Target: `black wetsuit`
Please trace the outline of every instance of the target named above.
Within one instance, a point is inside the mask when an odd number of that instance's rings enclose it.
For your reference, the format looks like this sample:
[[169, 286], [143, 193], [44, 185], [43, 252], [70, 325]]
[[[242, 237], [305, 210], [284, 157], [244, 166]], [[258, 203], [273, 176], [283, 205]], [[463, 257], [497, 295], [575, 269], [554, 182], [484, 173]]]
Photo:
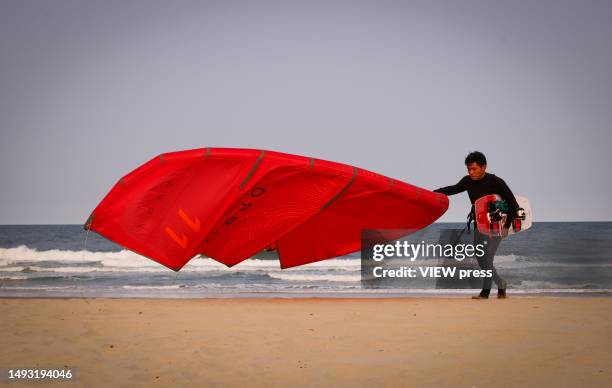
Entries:
[[493, 174], [485, 173], [485, 176], [479, 180], [472, 180], [467, 174], [455, 185], [443, 187], [433, 191], [447, 195], [452, 195], [460, 193], [467, 190], [472, 206], [470, 214], [474, 215], [474, 202], [481, 197], [492, 194], [498, 194], [509, 205], [508, 218], [505, 226], [509, 226], [516, 214], [519, 206], [512, 192], [502, 179]]
[[[486, 173], [482, 179], [474, 181], [467, 174], [455, 185], [443, 187], [433, 191], [447, 195], [452, 195], [460, 193], [467, 190], [472, 206], [468, 223], [468, 229], [471, 221], [474, 219], [474, 202], [481, 197], [492, 194], [498, 194], [505, 200], [509, 207], [507, 219], [505, 227], [509, 227], [519, 208], [519, 206], [512, 192], [503, 180], [493, 174]], [[488, 296], [493, 280], [497, 284], [499, 289], [505, 289], [507, 284], [505, 280], [500, 277], [493, 264], [493, 260], [498, 247], [502, 239], [501, 237], [490, 237], [480, 233], [474, 227], [474, 245], [481, 244], [486, 244], [485, 255], [478, 257], [478, 263], [481, 268], [487, 270], [492, 270], [492, 277], [485, 277], [483, 280], [483, 291], [480, 293]]]

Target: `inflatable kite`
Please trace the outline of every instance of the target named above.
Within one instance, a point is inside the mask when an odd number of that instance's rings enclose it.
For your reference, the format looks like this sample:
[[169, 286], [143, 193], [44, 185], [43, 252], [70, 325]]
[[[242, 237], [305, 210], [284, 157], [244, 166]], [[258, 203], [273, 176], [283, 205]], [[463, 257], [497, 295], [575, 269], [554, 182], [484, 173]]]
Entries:
[[415, 231], [430, 225], [448, 209], [448, 199], [445, 195], [436, 193], [362, 169], [334, 162], [276, 152], [250, 149], [205, 148], [161, 154], [121, 178], [95, 209], [85, 224], [85, 228], [176, 271], [180, 270], [192, 257], [202, 254], [231, 267], [265, 250], [277, 250], [281, 268], [289, 268], [351, 253], [361, 249], [361, 231], [365, 229], [407, 229]]

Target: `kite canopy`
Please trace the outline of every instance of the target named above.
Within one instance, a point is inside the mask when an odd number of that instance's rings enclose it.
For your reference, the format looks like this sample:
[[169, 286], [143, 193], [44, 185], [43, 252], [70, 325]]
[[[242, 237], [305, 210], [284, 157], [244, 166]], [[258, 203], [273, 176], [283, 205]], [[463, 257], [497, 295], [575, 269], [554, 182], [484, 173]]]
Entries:
[[422, 229], [438, 219], [448, 208], [448, 199], [445, 195], [436, 193], [362, 169], [334, 162], [276, 152], [250, 149], [207, 148], [167, 153], [154, 158], [120, 179], [92, 213], [84, 227], [176, 271], [180, 270], [190, 259], [199, 254], [205, 255], [231, 267], [265, 249], [277, 249], [282, 269], [344, 255], [359, 250], [362, 229]]

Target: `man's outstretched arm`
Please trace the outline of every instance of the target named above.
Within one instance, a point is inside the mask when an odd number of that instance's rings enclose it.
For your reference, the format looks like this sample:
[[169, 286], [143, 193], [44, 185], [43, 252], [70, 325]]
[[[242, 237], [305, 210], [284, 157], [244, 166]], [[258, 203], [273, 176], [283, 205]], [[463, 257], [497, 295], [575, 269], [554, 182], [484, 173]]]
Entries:
[[451, 195], [457, 194], [463, 192], [467, 190], [466, 179], [467, 178], [469, 179], [469, 177], [464, 177], [457, 184], [440, 188], [433, 190], [435, 192], [444, 194], [448, 196]]

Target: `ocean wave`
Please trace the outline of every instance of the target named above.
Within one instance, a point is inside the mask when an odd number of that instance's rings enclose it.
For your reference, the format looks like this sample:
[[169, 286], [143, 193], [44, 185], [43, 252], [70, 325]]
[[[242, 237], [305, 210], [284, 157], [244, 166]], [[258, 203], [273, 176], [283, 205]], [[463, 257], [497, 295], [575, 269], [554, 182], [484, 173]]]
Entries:
[[[136, 253], [128, 250], [113, 252], [97, 252], [85, 251], [55, 250], [40, 251], [24, 246], [13, 248], [0, 248], [0, 271], [14, 271], [17, 267], [29, 268], [36, 271], [65, 272], [133, 271], [142, 272], [166, 272], [171, 271], [162, 265]], [[186, 264], [180, 272], [237, 271], [280, 270], [279, 260], [265, 260], [253, 258], [244, 261], [231, 268], [213, 259], [204, 257], [196, 257]], [[296, 271], [318, 269], [324, 269], [346, 271], [359, 270], [361, 261], [357, 258], [335, 258], [303, 265], [287, 270]], [[87, 267], [83, 263], [89, 263], [92, 267]], [[46, 267], [41, 267], [40, 263], [44, 263]], [[38, 265], [30, 265], [34, 263], [39, 263]]]
[[69, 265], [72, 263], [89, 262], [131, 267], [150, 266], [160, 265], [148, 259], [129, 250], [125, 250], [114, 252], [94, 252], [83, 250], [79, 251], [63, 250], [57, 249], [41, 251], [22, 245], [14, 248], [0, 248], [0, 266], [4, 266], [25, 261], [34, 262], [52, 262]]
[[277, 273], [271, 273], [267, 274], [272, 278], [281, 280], [292, 281], [318, 281], [341, 282], [358, 282], [362, 279], [360, 275], [350, 275], [342, 274], [338, 275], [326, 274], [321, 275], [313, 274], [299, 274]]
[[30, 279], [30, 277], [22, 275], [14, 275], [16, 276], [12, 276], [0, 277], [0, 281], [11, 280], [26, 280]]
[[43, 286], [17, 286], [1, 287], [0, 290], [3, 291], [19, 290], [28, 291], [45, 291], [68, 290], [76, 290], [78, 291], [77, 287], [71, 286], [48, 286]]
[[520, 283], [512, 286], [519, 289], [528, 290], [536, 289], [537, 290], [562, 289], [579, 289], [588, 290], [597, 289], [601, 288], [589, 283], [564, 284], [555, 282], [541, 281], [530, 281], [532, 280], [524, 281], [526, 280], [518, 282]]
[[148, 285], [126, 285], [122, 286], [123, 289], [140, 290], [151, 290], [158, 289], [162, 290], [177, 289], [185, 288], [188, 286], [186, 285], [178, 284], [180, 285], [160, 285], [156, 286]]

